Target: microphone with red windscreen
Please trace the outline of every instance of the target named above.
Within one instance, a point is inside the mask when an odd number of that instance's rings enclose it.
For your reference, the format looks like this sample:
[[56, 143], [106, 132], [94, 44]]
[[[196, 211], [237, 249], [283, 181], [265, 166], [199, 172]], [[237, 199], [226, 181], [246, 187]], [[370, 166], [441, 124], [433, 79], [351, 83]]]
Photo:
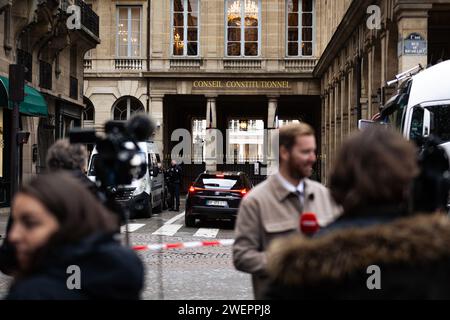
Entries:
[[300, 218], [300, 228], [301, 232], [307, 236], [311, 237], [312, 236], [319, 231], [320, 227], [315, 213], [303, 213]]

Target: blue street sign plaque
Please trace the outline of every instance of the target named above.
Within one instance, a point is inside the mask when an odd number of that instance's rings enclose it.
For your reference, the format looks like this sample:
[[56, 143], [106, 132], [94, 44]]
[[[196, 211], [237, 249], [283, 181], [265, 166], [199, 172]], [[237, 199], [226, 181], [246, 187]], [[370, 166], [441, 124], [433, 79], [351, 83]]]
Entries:
[[420, 34], [416, 33], [412, 33], [407, 37], [403, 40], [403, 50], [402, 54], [405, 55], [427, 55], [427, 42]]

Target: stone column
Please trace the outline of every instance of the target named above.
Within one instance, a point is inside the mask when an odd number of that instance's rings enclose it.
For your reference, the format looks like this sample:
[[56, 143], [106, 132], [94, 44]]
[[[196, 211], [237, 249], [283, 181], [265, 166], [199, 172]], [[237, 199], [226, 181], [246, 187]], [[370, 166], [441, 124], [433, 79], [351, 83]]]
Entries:
[[341, 122], [341, 132], [340, 130], [341, 138], [341, 144], [347, 135], [348, 131], [348, 120], [349, 116], [348, 112], [347, 97], [346, 87], [347, 83], [347, 75], [346, 71], [342, 72], [340, 88], [341, 88], [341, 113], [342, 117]]
[[367, 119], [371, 119], [373, 111], [372, 108], [373, 82], [375, 80], [373, 79], [374, 75], [374, 50], [371, 46], [368, 51], [368, 74], [367, 95], [368, 100], [367, 109]]
[[329, 84], [328, 105], [328, 129], [329, 133], [327, 158], [327, 167], [328, 167], [327, 171], [330, 172], [331, 168], [331, 164], [333, 160], [333, 154], [334, 132], [334, 112], [333, 107], [334, 109], [333, 96], [333, 88], [331, 84]]
[[[423, 7], [416, 10], [406, 10], [402, 11], [397, 14], [398, 18], [397, 20], [400, 39], [402, 45], [407, 37], [414, 33], [419, 34], [423, 39], [428, 40], [428, 9], [427, 4], [422, 4]], [[419, 64], [426, 68], [428, 62], [427, 53], [421, 55], [413, 54], [409, 55], [403, 52], [399, 58], [399, 72], [403, 72]]]
[[381, 86], [384, 87], [386, 83], [387, 79], [386, 80], [387, 74], [387, 68], [388, 44], [388, 40], [386, 32], [386, 30], [383, 30], [380, 37], [381, 45], [381, 73], [380, 78], [381, 82]]
[[334, 144], [333, 158], [334, 158], [340, 144], [340, 140], [341, 136], [340, 137], [341, 123], [341, 115], [340, 100], [339, 95], [340, 97], [340, 83], [339, 78], [336, 78], [334, 84], [334, 103], [335, 117], [334, 115], [335, 127], [334, 133], [335, 137]]
[[322, 108], [321, 117], [321, 148], [320, 152], [321, 170], [321, 179], [322, 183], [326, 185], [327, 183], [326, 157], [327, 137], [327, 107], [326, 103], [327, 99], [326, 93], [324, 93], [321, 97]]
[[356, 109], [355, 111], [356, 106], [354, 104], [355, 99], [353, 98], [355, 94], [354, 81], [354, 71], [353, 67], [351, 67], [348, 74], [347, 90], [348, 118], [348, 132], [351, 133], [356, 126]]
[[325, 154], [325, 174], [327, 178], [328, 176], [329, 170], [328, 170], [330, 159], [330, 114], [329, 93], [329, 89], [326, 90], [325, 99], [325, 122], [326, 126], [325, 128], [326, 132], [325, 136], [326, 138], [326, 145], [324, 150]]

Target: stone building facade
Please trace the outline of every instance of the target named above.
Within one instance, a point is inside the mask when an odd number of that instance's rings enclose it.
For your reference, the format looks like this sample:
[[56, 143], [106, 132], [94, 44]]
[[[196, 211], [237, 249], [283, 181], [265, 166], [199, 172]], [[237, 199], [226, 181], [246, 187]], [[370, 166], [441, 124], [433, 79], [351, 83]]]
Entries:
[[[302, 120], [312, 123], [320, 136], [321, 118], [320, 102], [321, 82], [312, 76], [316, 64], [350, 2], [349, 0], [336, 1], [324, 0], [225, 0], [192, 1], [188, 0], [116, 1], [90, 0], [102, 22], [101, 35], [102, 43], [85, 58], [85, 95], [95, 110], [95, 117], [88, 120], [87, 125], [101, 129], [105, 121], [112, 118], [125, 119], [135, 111], [144, 110], [152, 115], [157, 123], [155, 138], [167, 161], [176, 142], [171, 141], [174, 130], [181, 128], [191, 132], [195, 150], [195, 141], [199, 140], [204, 154], [209, 147], [205, 141], [205, 130], [218, 129], [225, 135], [225, 130], [231, 130], [235, 137], [232, 143], [233, 163], [252, 164], [261, 156], [260, 146], [247, 141], [261, 129], [273, 130], [279, 122]], [[209, 169], [227, 169], [218, 161], [203, 158], [199, 160]], [[227, 153], [228, 140], [224, 142], [223, 154]], [[246, 136], [239, 130], [250, 131]]]
[[[21, 147], [21, 175], [23, 180], [45, 169], [45, 160], [47, 149], [56, 139], [67, 136], [68, 130], [72, 127], [81, 125], [82, 114], [85, 109], [83, 97], [83, 79], [84, 75], [83, 60], [85, 53], [100, 43], [98, 17], [86, 3], [80, 0], [1, 0], [0, 5], [0, 102], [0, 131], [1, 137], [0, 174], [1, 180], [0, 205], [8, 205], [10, 170], [10, 135], [11, 111], [8, 107], [9, 64], [18, 64], [25, 65], [25, 95], [33, 94], [42, 105], [28, 104], [27, 97], [20, 107], [21, 115], [20, 120], [21, 130], [30, 133], [29, 141]], [[75, 4], [79, 9], [79, 26], [70, 29], [67, 21], [73, 14], [66, 9]]]
[[[191, 134], [193, 154], [199, 154], [198, 169], [193, 169], [187, 180], [203, 169], [252, 170], [253, 163], [261, 160], [260, 142], [262, 138], [258, 130], [271, 130], [289, 121], [304, 121], [313, 125], [317, 131], [319, 160], [315, 177], [325, 183], [336, 152], [345, 137], [356, 128], [358, 119], [370, 118], [378, 112], [379, 107], [396, 89], [386, 87], [385, 83], [399, 73], [418, 63], [425, 65], [448, 57], [449, 40], [445, 37], [449, 1], [381, 0], [122, 0], [116, 1], [90, 0], [93, 8], [100, 17], [102, 25], [100, 36], [103, 42], [87, 55], [85, 61], [85, 90], [86, 102], [93, 111], [84, 124], [101, 129], [105, 121], [112, 119], [126, 119], [135, 111], [146, 111], [157, 121], [157, 130], [154, 138], [168, 161], [178, 140], [175, 129], [184, 129]], [[203, 156], [212, 148], [207, 138], [211, 135], [209, 129], [218, 129], [226, 138], [218, 153], [223, 153], [224, 163]], [[408, 54], [402, 52], [409, 36], [421, 38], [422, 51]], [[368, 23], [373, 17], [373, 6], [379, 9], [379, 20], [374, 27]], [[230, 165], [225, 165], [231, 157]]]
[[[327, 177], [334, 162], [335, 155], [344, 138], [357, 128], [358, 119], [370, 119], [378, 113], [380, 108], [396, 91], [396, 86], [388, 87], [386, 82], [395, 78], [396, 75], [420, 64], [425, 67], [450, 58], [450, 1], [424, 1], [396, 0], [364, 1], [352, 1], [352, 2], [329, 42], [314, 71], [314, 77], [321, 79], [322, 119], [322, 151], [326, 158], [322, 163], [322, 180], [327, 183]], [[379, 8], [379, 26], [373, 26], [371, 16], [374, 12], [366, 9], [374, 5]]]

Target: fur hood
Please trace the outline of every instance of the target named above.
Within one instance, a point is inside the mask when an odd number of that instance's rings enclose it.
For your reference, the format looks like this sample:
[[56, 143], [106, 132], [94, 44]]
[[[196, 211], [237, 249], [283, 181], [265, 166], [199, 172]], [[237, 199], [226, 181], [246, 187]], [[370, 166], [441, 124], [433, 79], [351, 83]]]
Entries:
[[441, 261], [446, 258], [450, 259], [450, 220], [445, 214], [435, 215], [419, 215], [397, 219], [392, 222], [363, 228], [349, 228], [336, 230], [320, 237], [310, 239], [302, 236], [295, 236], [274, 241], [270, 247], [268, 254], [268, 271], [273, 281], [281, 285], [306, 286], [313, 286], [321, 282], [337, 282], [362, 270], [373, 264], [386, 266], [393, 265], [400, 266], [404, 265], [415, 266]]

